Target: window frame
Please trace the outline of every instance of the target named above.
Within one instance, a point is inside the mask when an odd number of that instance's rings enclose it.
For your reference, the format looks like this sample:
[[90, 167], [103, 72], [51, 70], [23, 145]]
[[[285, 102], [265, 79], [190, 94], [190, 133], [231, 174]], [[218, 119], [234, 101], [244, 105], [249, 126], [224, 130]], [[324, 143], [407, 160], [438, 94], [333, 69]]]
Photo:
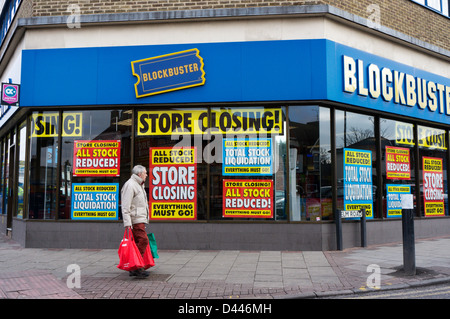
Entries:
[[[423, 4], [417, 0], [410, 0], [413, 2], [432, 11], [441, 15], [445, 17], [450, 19], [450, 1], [448, 0], [439, 0], [440, 4], [440, 10], [437, 9], [433, 7], [428, 4], [429, 0], [423, 0], [424, 2], [424, 4]], [[445, 7], [445, 1], [447, 1], [447, 14], [445, 14], [444, 5]]]

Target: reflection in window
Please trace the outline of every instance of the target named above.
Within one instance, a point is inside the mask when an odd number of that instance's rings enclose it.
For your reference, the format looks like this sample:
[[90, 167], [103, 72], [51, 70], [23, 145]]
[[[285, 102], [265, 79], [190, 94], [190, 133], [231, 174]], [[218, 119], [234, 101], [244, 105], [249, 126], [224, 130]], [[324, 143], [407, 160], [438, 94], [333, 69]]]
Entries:
[[330, 114], [329, 109], [316, 106], [290, 106], [289, 111], [290, 147], [289, 151], [290, 205], [290, 221], [311, 221], [328, 220], [333, 218], [332, 207], [331, 153], [330, 134]]

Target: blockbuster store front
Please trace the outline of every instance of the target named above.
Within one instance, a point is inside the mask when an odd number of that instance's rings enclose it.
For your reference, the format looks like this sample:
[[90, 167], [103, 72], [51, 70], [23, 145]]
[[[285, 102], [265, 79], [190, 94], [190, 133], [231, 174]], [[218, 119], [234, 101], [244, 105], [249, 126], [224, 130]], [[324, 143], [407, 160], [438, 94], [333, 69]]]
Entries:
[[[293, 40], [22, 50], [20, 103], [21, 117], [15, 116], [17, 128], [1, 138], [2, 171], [2, 206], [2, 228], [11, 229], [13, 238], [27, 247], [84, 248], [117, 248], [123, 233], [120, 190], [130, 176], [132, 167], [140, 163], [149, 170], [146, 185], [150, 210], [148, 231], [155, 233], [160, 249], [219, 249], [320, 250], [336, 249], [335, 211], [366, 209], [368, 244], [401, 241], [402, 194], [413, 194], [417, 237], [447, 235], [450, 223], [448, 201], [449, 159], [450, 79], [324, 39]], [[344, 246], [359, 246], [359, 222], [347, 219], [343, 225]]]

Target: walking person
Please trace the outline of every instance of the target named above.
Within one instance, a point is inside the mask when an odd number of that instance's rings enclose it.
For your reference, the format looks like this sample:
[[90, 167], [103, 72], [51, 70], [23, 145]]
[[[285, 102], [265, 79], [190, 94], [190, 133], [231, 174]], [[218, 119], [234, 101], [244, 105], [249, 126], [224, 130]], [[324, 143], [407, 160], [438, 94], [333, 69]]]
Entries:
[[[149, 214], [149, 210], [146, 191], [145, 192], [144, 184], [147, 177], [147, 171], [145, 167], [141, 165], [136, 165], [132, 170], [132, 174], [129, 180], [124, 185], [121, 190], [122, 206], [122, 213], [124, 226], [127, 230], [131, 229], [135, 242], [142, 256], [144, 256], [145, 251], [149, 243], [145, 227], [148, 222]], [[134, 271], [130, 271], [130, 276], [135, 276], [142, 278], [149, 276], [149, 272], [142, 268]]]

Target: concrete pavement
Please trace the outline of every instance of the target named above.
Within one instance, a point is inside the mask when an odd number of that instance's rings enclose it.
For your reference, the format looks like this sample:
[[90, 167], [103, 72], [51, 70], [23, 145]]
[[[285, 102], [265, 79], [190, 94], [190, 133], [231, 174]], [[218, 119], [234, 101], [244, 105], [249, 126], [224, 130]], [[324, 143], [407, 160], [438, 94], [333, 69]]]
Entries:
[[118, 258], [117, 249], [47, 249], [25, 248], [0, 233], [0, 299], [18, 299], [23, 298], [44, 299], [147, 299], [245, 299], [262, 298], [267, 299], [306, 298], [361, 293], [378, 289], [397, 289], [419, 285], [450, 281], [450, 236], [415, 241], [417, 275], [405, 276], [401, 269], [403, 264], [403, 243], [347, 249], [343, 251], [243, 251], [161, 250], [149, 277], [145, 279], [138, 279], [117, 268]]

